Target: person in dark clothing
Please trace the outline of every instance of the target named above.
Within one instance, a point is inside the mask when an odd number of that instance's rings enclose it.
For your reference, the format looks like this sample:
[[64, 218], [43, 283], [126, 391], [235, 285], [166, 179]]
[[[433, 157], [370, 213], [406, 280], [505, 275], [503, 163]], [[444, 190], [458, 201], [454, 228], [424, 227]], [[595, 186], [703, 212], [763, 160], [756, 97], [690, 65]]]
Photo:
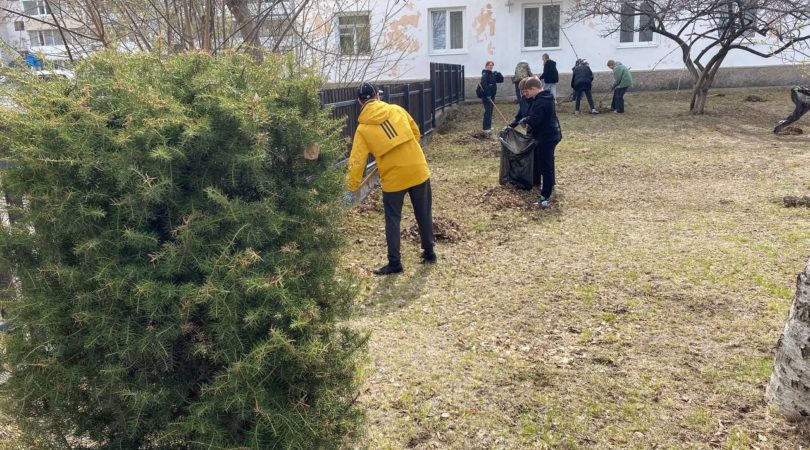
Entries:
[[579, 114], [581, 101], [583, 95], [586, 97], [592, 114], [599, 114], [595, 107], [591, 91], [592, 87], [592, 82], [594, 77], [588, 63], [585, 59], [578, 59], [573, 69], [571, 86], [574, 91], [575, 109], [575, 114]]
[[556, 62], [550, 59], [548, 54], [544, 53], [542, 56], [543, 64], [543, 72], [538, 78], [543, 81], [545, 85], [545, 90], [549, 90], [552, 94], [556, 104], [557, 92], [557, 84], [559, 81], [559, 74], [556, 66]]
[[493, 71], [494, 65], [494, 61], [487, 61], [484, 68], [478, 88], [480, 88], [480, 92], [479, 96], [483, 102], [484, 108], [484, 114], [482, 126], [483, 133], [492, 134], [492, 117], [494, 105], [494, 101], [497, 91], [497, 86], [495, 74]]
[[562, 132], [556, 112], [554, 98], [549, 90], [543, 90], [539, 79], [529, 78], [522, 83], [530, 106], [527, 117], [521, 118], [518, 122], [526, 125], [528, 132], [535, 141], [534, 147], [535, 163], [539, 168], [540, 174], [542, 179], [540, 192], [537, 205], [544, 208], [550, 207], [551, 202], [550, 198], [552, 194], [555, 182], [555, 167], [554, 154], [556, 146], [562, 139]]
[[520, 124], [520, 120], [528, 116], [529, 112], [530, 103], [528, 99], [528, 95], [525, 88], [525, 84], [528, 79], [532, 78], [536, 80], [539, 79], [535, 76], [531, 76], [523, 79], [518, 83], [518, 89], [521, 97], [520, 100], [518, 111], [513, 122], [511, 122], [508, 126], [512, 128], [516, 127]]

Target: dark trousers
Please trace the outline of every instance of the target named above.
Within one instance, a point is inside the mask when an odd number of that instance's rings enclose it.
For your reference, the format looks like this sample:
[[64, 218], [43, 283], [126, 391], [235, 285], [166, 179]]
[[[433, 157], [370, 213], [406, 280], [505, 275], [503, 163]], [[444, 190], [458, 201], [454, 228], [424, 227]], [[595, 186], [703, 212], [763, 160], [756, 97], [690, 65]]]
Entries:
[[493, 99], [488, 96], [484, 96], [482, 100], [484, 107], [484, 114], [482, 128], [484, 130], [488, 130], [492, 128], [493, 103]]
[[611, 105], [611, 109], [612, 109], [619, 113], [624, 113], [624, 96], [628, 88], [624, 87], [625, 88], [615, 88]]
[[559, 141], [553, 141], [549, 142], [537, 142], [534, 149], [535, 165], [541, 177], [541, 184], [540, 195], [547, 199], [551, 196], [555, 183], [555, 148]]
[[594, 103], [592, 95], [590, 88], [585, 88], [581, 89], [577, 89], [575, 92], [575, 110], [578, 111], [580, 110], [580, 105], [583, 93], [587, 100], [591, 110], [595, 109]]
[[421, 245], [424, 250], [432, 250], [434, 246], [432, 224], [432, 195], [430, 179], [420, 184], [404, 190], [395, 192], [383, 192], [383, 202], [385, 213], [385, 229], [389, 264], [401, 264], [400, 239], [400, 226], [404, 199], [407, 192], [410, 197], [419, 231]]

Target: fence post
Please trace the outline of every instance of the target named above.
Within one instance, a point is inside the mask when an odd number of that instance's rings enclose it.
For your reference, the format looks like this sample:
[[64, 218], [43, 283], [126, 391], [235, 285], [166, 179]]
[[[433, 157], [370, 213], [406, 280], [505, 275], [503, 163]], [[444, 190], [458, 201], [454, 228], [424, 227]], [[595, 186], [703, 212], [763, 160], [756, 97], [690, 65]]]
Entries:
[[431, 93], [430, 97], [431, 99], [431, 127], [433, 130], [436, 126], [435, 114], [436, 108], [436, 99], [437, 95], [436, 88], [436, 84], [434, 75], [435, 73], [435, 66], [431, 63], [431, 79], [430, 77]]
[[466, 87], [465, 66], [461, 65], [460, 69], [461, 75], [461, 101], [465, 101], [466, 99], [466, 91], [465, 93]]
[[425, 129], [424, 131], [425, 125], [425, 89], [424, 82], [419, 82], [419, 108], [418, 115], [420, 134], [423, 135], [425, 134]]
[[411, 116], [413, 115], [410, 106], [411, 105], [410, 98], [410, 83], [406, 83], [404, 87], [404, 96], [405, 108]]

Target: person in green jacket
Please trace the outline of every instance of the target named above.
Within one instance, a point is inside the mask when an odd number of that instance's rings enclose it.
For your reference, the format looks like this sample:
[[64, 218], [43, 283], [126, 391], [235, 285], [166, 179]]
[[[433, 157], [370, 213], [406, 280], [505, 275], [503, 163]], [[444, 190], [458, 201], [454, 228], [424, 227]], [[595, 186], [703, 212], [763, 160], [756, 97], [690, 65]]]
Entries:
[[632, 77], [628, 68], [624, 66], [620, 61], [609, 60], [606, 65], [613, 71], [614, 79], [614, 83], [612, 88], [613, 92], [613, 97], [610, 109], [617, 113], [624, 113], [624, 96], [628, 88], [632, 87]]

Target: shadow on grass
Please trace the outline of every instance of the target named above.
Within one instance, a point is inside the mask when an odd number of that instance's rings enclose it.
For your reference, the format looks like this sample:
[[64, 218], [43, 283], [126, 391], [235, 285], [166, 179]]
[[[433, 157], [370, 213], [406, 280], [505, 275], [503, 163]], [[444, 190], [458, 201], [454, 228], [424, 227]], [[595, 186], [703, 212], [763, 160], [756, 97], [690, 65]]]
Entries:
[[402, 274], [383, 276], [371, 293], [361, 304], [362, 308], [358, 315], [371, 317], [383, 315], [404, 308], [426, 292], [427, 281], [435, 265], [431, 264], [415, 264], [416, 268], [409, 271], [408, 267]]

